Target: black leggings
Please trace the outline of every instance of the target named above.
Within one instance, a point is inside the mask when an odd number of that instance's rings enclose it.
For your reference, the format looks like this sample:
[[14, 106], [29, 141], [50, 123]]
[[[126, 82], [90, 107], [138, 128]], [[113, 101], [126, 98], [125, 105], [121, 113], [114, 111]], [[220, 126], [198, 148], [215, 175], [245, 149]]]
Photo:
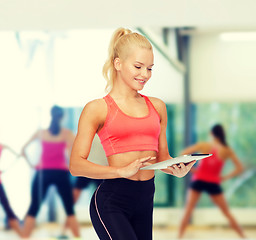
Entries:
[[194, 182], [193, 180], [189, 187], [198, 192], [202, 192], [204, 191], [208, 193], [210, 195], [217, 195], [222, 193], [223, 192], [221, 187], [220, 184], [216, 183], [213, 183], [200, 180], [195, 180]]
[[94, 183], [96, 186], [100, 185], [101, 182], [102, 184], [102, 180], [100, 179], [93, 179], [85, 177], [76, 177], [76, 182], [75, 180], [74, 188], [77, 189], [81, 190], [86, 188], [88, 187], [90, 183]]
[[154, 185], [154, 178], [146, 181], [135, 181], [123, 178], [121, 179], [112, 179], [104, 180], [95, 192], [91, 200], [90, 209], [91, 220], [95, 230], [100, 240], [152, 240], [152, 230], [153, 200], [155, 188]]
[[3, 187], [1, 183], [0, 184], [0, 202], [3, 207], [4, 210], [7, 216], [8, 220], [16, 219], [16, 217], [13, 211], [10, 206], [6, 195]]
[[68, 170], [38, 170], [34, 179], [32, 186], [32, 196], [31, 203], [30, 207], [28, 211], [28, 215], [31, 216], [35, 217], [38, 213], [40, 206], [44, 199], [46, 195], [48, 189], [50, 185], [55, 185], [57, 188], [59, 194], [60, 194], [62, 201], [64, 205], [65, 211], [68, 216], [73, 215], [74, 215], [74, 206], [72, 192], [72, 188], [70, 178], [70, 174]]

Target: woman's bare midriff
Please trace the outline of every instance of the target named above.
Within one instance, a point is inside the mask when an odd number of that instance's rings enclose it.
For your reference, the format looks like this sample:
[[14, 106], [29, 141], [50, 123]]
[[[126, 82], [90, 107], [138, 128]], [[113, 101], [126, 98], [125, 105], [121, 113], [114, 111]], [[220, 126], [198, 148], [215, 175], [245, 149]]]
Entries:
[[[148, 156], [155, 157], [157, 156], [157, 153], [154, 151], [135, 151], [133, 152], [128, 152], [112, 155], [108, 157], [108, 160], [109, 166], [116, 167], [124, 167], [128, 165], [134, 161], [138, 159], [148, 157]], [[150, 179], [154, 177], [154, 170], [139, 170], [136, 174], [131, 177], [130, 177], [127, 179], [138, 181], [145, 181]], [[154, 164], [155, 163], [158, 161], [155, 159], [150, 161], [148, 162]]]

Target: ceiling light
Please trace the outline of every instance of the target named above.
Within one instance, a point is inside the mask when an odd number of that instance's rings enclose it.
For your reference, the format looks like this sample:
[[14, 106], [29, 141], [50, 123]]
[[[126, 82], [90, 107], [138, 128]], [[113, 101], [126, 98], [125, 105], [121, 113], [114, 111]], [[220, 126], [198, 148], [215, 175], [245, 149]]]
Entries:
[[220, 39], [224, 41], [256, 41], [256, 32], [252, 32], [253, 31], [249, 32], [228, 32], [220, 34]]

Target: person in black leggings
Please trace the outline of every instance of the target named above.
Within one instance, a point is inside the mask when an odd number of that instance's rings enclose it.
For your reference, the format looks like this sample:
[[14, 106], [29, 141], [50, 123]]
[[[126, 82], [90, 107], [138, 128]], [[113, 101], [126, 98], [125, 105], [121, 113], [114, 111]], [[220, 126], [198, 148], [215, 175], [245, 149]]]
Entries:
[[55, 185], [62, 200], [67, 217], [67, 221], [74, 236], [79, 237], [80, 236], [79, 225], [75, 217], [71, 181], [66, 158], [66, 154], [70, 150], [74, 140], [74, 135], [70, 130], [61, 127], [61, 121], [65, 112], [60, 106], [53, 106], [51, 110], [51, 115], [52, 117], [50, 125], [48, 129], [41, 129], [34, 134], [24, 146], [22, 150], [22, 154], [29, 163], [29, 161], [26, 152], [26, 147], [36, 139], [40, 140], [42, 148], [42, 152], [39, 163], [35, 166], [36, 172], [32, 186], [32, 193], [31, 204], [26, 217], [23, 230], [23, 237], [28, 237], [30, 236], [35, 225], [36, 217], [50, 185]]
[[[17, 217], [13, 211], [10, 205], [7, 197], [0, 177], [0, 203], [2, 206], [7, 217], [9, 226], [20, 236], [21, 236], [21, 230], [19, 224], [18, 218]], [[0, 159], [1, 157], [2, 150], [6, 149], [10, 151], [17, 156], [16, 152], [13, 150], [8, 146], [0, 143]], [[0, 176], [2, 172], [0, 170]]]
[[73, 187], [73, 191], [75, 190], [79, 191], [80, 194], [82, 190], [88, 188], [90, 184], [93, 184], [98, 187], [102, 182], [102, 180], [100, 179], [94, 179], [83, 177], [76, 177], [76, 179]]
[[[96, 186], [97, 188], [102, 182], [102, 180], [100, 179], [92, 179], [84, 177], [76, 177], [73, 187], [72, 194], [73, 192], [73, 198], [74, 204], [78, 201], [81, 194], [82, 190], [88, 188], [89, 185], [92, 184]], [[62, 232], [59, 238], [67, 238], [66, 233], [66, 231], [68, 227], [68, 223], [66, 221], [63, 227]]]
[[[212, 201], [222, 212], [227, 219], [230, 225], [237, 233], [242, 238], [246, 238], [245, 233], [235, 218], [232, 214], [221, 187], [222, 182], [237, 176], [243, 172], [244, 168], [242, 163], [233, 150], [227, 143], [225, 131], [221, 124], [217, 124], [212, 127], [210, 133], [213, 141], [208, 142], [199, 142], [192, 145], [183, 150], [181, 154], [191, 154], [196, 152], [201, 153], [211, 153], [213, 156], [200, 160], [198, 166], [192, 169], [193, 174], [191, 183], [187, 193], [186, 202], [184, 209], [184, 213], [179, 227], [178, 234], [179, 239], [183, 238], [186, 229], [189, 223], [189, 220], [203, 192], [207, 193]], [[225, 173], [222, 171], [228, 160], [234, 165], [234, 169], [229, 173]]]
[[1, 182], [0, 183], [0, 202], [6, 214], [8, 219], [10, 220], [14, 219], [18, 219], [17, 218], [12, 209], [10, 206], [9, 202], [6, 195], [5, 191]]
[[68, 217], [74, 215], [73, 201], [72, 194], [72, 188], [70, 180], [70, 174], [68, 171], [52, 170], [41, 170], [37, 172], [33, 182], [32, 189], [32, 195], [31, 197], [33, 201], [32, 202], [28, 211], [27, 215], [34, 217], [36, 217], [40, 208], [41, 204], [45, 198], [47, 193], [48, 188], [52, 185], [56, 186], [58, 193], [59, 193], [64, 206], [65, 211]]
[[[165, 103], [157, 98], [144, 96], [139, 93], [150, 78], [154, 60], [152, 45], [145, 37], [128, 29], [120, 28], [114, 32], [109, 48], [109, 56], [103, 68], [103, 74], [107, 80], [107, 86], [108, 94], [102, 98], [91, 101], [84, 107], [80, 117], [77, 134], [72, 149], [69, 168], [72, 175], [100, 179], [105, 179], [95, 192], [91, 200], [90, 209], [90, 214], [93, 226], [100, 240], [152, 240], [152, 226], [153, 200], [155, 188], [154, 183], [154, 170], [141, 170], [143, 166], [170, 159], [166, 137], [167, 116]], [[108, 166], [99, 165], [88, 160], [93, 140], [97, 132], [107, 158]], [[189, 172], [195, 161], [187, 165], [181, 164], [179, 168], [176, 164], [161, 171], [179, 177], [185, 176]]]

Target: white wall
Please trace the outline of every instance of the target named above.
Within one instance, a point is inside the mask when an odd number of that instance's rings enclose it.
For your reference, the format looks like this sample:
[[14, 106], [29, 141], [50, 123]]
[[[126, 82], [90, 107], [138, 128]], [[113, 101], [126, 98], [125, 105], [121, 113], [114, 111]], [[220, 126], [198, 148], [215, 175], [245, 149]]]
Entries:
[[190, 68], [191, 90], [191, 97], [193, 102], [207, 102], [211, 101], [236, 102], [251, 102], [256, 101], [256, 96], [255, 92], [256, 88], [256, 41], [222, 41], [219, 34], [202, 34], [200, 35], [191, 36]]
[[[152, 77], [145, 87], [142, 93], [152, 96], [158, 97], [167, 103], [183, 103], [184, 96], [184, 92], [183, 87], [184, 83], [183, 79], [184, 75], [179, 71], [159, 53], [153, 45], [154, 51], [154, 62], [155, 64], [153, 68], [153, 72]], [[170, 57], [176, 62], [177, 56], [177, 49], [175, 36], [173, 30], [168, 32], [168, 40], [169, 44], [166, 48]], [[149, 37], [158, 38], [153, 40], [162, 43], [163, 37], [162, 28], [158, 28], [154, 27], [156, 28], [149, 29], [153, 31], [147, 34], [155, 34]]]
[[240, 26], [255, 27], [256, 21], [256, 17], [255, 12], [256, 4], [255, 0], [227, 0], [223, 1], [215, 0], [160, 0], [156, 1], [140, 0], [131, 0], [127, 3], [122, 1], [115, 0], [101, 1], [77, 0], [68, 1], [58, 0], [0, 0], [0, 29], [5, 30], [47, 30], [66, 29], [89, 28], [115, 27], [120, 26], [209, 26]]
[[184, 98], [183, 89], [183, 74], [174, 69], [172, 65], [164, 59], [164, 58], [158, 51], [154, 50], [155, 65], [154, 65], [151, 79], [149, 81], [145, 87], [142, 92], [147, 95], [157, 97], [161, 99], [167, 103], [182, 103]]

